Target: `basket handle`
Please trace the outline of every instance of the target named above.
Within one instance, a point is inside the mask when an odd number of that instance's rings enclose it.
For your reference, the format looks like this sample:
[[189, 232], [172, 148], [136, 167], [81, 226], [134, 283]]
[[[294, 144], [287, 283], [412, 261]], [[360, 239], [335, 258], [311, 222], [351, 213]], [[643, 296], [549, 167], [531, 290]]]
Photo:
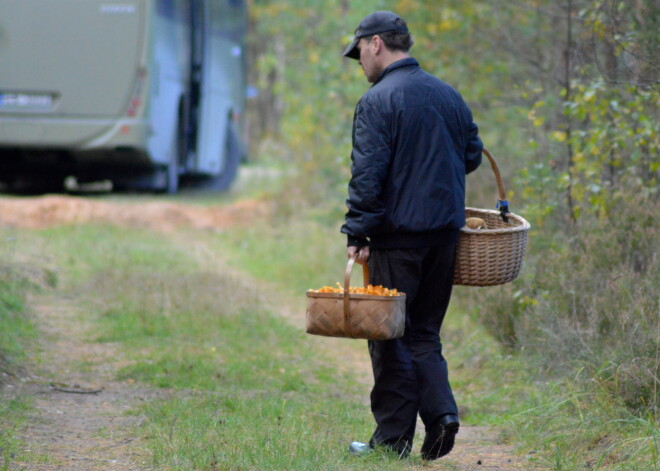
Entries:
[[[344, 311], [344, 318], [345, 330], [350, 337], [352, 335], [350, 324], [350, 299], [349, 294], [350, 282], [353, 266], [359, 253], [354, 253], [349, 259], [346, 267], [344, 281], [343, 301]], [[369, 281], [369, 272], [368, 265], [362, 265], [363, 271], [363, 284], [365, 288], [368, 287]]]
[[489, 159], [493, 172], [495, 176], [498, 189], [499, 193], [499, 198], [498, 202], [496, 206], [500, 211], [500, 215], [505, 223], [508, 223], [508, 219], [506, 215], [510, 213], [507, 199], [506, 194], [500, 172], [499, 168], [494, 158], [490, 152], [485, 148], [483, 148], [483, 154]]

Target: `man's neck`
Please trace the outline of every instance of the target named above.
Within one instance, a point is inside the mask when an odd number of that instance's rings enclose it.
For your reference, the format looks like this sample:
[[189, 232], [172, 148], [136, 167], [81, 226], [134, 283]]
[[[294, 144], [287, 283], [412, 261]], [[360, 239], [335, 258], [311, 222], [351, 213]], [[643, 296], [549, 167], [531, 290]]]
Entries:
[[394, 63], [400, 60], [411, 57], [408, 52], [395, 51], [393, 52], [389, 52], [383, 57], [382, 66], [382, 70], [384, 70], [389, 66]]

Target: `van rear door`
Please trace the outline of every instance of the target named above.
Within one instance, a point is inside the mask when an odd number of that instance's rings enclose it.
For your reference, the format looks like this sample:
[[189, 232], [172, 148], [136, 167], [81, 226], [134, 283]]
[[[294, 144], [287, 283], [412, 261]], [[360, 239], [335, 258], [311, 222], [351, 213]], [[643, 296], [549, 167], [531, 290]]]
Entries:
[[145, 47], [147, 0], [0, 0], [0, 114], [34, 114], [76, 118], [101, 118], [118, 117], [124, 114], [135, 89], [141, 64], [145, 61]]

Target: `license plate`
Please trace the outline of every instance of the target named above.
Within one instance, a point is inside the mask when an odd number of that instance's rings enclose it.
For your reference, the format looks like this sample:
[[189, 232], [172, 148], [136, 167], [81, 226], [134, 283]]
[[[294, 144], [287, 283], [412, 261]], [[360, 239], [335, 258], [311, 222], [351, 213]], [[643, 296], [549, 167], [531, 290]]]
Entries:
[[48, 110], [52, 108], [53, 102], [53, 96], [49, 94], [19, 93], [0, 93], [0, 109], [25, 110]]

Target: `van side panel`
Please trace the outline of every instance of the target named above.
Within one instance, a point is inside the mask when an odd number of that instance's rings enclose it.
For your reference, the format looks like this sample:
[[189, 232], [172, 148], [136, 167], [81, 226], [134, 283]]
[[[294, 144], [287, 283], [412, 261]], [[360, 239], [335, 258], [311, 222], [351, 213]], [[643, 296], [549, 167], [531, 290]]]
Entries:
[[146, 30], [145, 26], [147, 0], [124, 0], [120, 3], [98, 0], [0, 0], [0, 120], [5, 131], [0, 135], [0, 145], [24, 145], [34, 147], [52, 146], [78, 148], [108, 132], [117, 119], [125, 115], [131, 99], [139, 72], [143, 67]]
[[[37, 111], [42, 114], [66, 117], [118, 117], [124, 114], [135, 82], [144, 40], [145, 1], [126, 0], [119, 3], [97, 0], [0, 0], [0, 93], [19, 92], [53, 94], [55, 99], [51, 109]], [[33, 113], [36, 109], [14, 107], [2, 111]]]

